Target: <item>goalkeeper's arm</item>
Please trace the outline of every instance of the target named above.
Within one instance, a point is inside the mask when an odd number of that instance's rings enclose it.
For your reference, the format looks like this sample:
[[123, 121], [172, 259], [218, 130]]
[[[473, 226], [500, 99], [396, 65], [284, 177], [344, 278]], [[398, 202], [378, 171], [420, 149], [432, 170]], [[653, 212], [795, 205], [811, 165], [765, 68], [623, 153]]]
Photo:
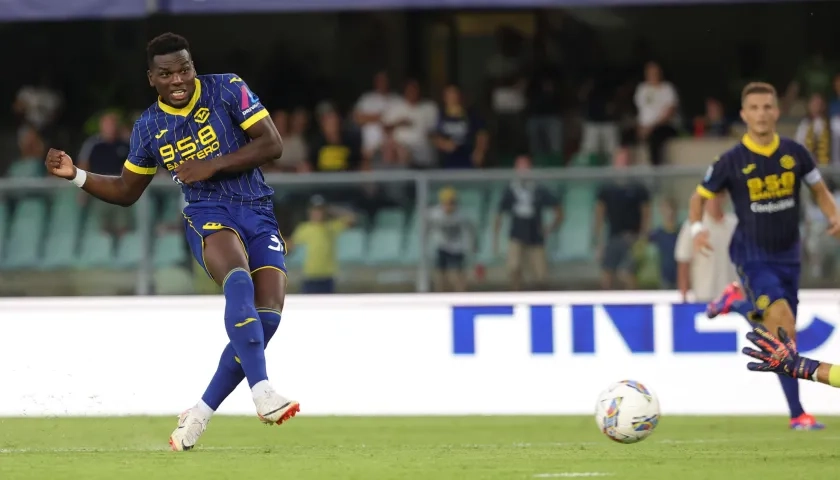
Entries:
[[840, 366], [821, 362], [799, 355], [795, 342], [787, 336], [784, 330], [780, 328], [776, 336], [772, 335], [762, 324], [756, 324], [751, 332], [747, 333], [747, 338], [761, 350], [757, 350], [747, 347], [743, 349], [743, 353], [760, 361], [747, 363], [748, 369], [754, 371], [774, 372], [795, 378], [814, 381], [835, 387], [840, 389]]

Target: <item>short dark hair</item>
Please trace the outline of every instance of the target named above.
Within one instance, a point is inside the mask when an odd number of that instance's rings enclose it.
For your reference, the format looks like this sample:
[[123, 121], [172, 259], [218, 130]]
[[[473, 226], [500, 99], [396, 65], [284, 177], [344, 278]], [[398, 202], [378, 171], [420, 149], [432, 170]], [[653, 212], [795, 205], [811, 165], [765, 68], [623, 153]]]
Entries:
[[183, 37], [173, 33], [169, 32], [160, 35], [151, 40], [147, 45], [146, 51], [147, 55], [147, 64], [152, 67], [154, 57], [161, 55], [165, 55], [185, 50], [190, 54], [190, 49], [188, 41]]

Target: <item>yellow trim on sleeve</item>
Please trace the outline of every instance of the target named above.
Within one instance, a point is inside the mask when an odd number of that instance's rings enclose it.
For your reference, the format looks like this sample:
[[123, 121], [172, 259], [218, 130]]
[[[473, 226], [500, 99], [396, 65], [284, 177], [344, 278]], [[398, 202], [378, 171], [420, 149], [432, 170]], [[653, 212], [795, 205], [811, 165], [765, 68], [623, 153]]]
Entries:
[[832, 365], [829, 371], [829, 377], [828, 381], [831, 386], [840, 388], [840, 365]]
[[136, 165], [132, 163], [127, 159], [124, 164], [125, 169], [137, 174], [144, 175], [154, 175], [157, 170], [157, 166], [151, 167], [143, 167]]
[[706, 199], [711, 199], [715, 197], [717, 195], [713, 192], [712, 192], [701, 185], [697, 185], [696, 192]]
[[244, 130], [246, 130], [252, 126], [261, 119], [265, 118], [269, 115], [267, 110], [263, 109], [250, 117], [240, 124], [240, 127]]

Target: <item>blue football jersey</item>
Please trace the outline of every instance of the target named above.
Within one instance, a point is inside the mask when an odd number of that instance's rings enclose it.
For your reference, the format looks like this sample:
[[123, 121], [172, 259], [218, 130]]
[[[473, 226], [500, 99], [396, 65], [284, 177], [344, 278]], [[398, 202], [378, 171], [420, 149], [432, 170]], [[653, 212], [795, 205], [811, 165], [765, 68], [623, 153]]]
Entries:
[[769, 146], [758, 145], [745, 135], [742, 142], [722, 155], [708, 170], [705, 178], [696, 191], [708, 199], [723, 190], [729, 191], [738, 220], [738, 224], [730, 245], [730, 257], [737, 266], [748, 262], [765, 262], [798, 263], [800, 259], [800, 189], [802, 181], [811, 186], [821, 181], [821, 175], [811, 155], [803, 146], [792, 140], [776, 136]]
[[[186, 161], [199, 161], [206, 160], [236, 151], [251, 141], [246, 130], [260, 120], [268, 116], [268, 112], [257, 97], [240, 77], [233, 74], [198, 75], [195, 80], [196, 90], [189, 104], [179, 109], [163, 104], [160, 99], [143, 113], [133, 127], [130, 143], [130, 151], [124, 167], [130, 171], [139, 174], [155, 174], [158, 167], [165, 168], [174, 177], [176, 167]], [[249, 171], [232, 174], [219, 174], [206, 181], [198, 182], [191, 185], [181, 184], [184, 197], [188, 203], [208, 201], [241, 205], [255, 205], [269, 202], [274, 190], [266, 184], [261, 170], [257, 168]]]

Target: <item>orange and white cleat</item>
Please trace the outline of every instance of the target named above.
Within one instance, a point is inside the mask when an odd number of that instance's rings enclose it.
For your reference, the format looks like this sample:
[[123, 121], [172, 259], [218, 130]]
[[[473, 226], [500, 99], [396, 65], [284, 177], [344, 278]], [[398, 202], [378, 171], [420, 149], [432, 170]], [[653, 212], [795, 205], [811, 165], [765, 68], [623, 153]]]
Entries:
[[274, 391], [270, 390], [254, 398], [257, 409], [258, 416], [263, 423], [268, 424], [282, 424], [295, 416], [300, 410], [300, 404], [296, 401], [287, 399]]
[[169, 443], [173, 451], [187, 451], [192, 449], [196, 444], [201, 435], [204, 433], [209, 422], [209, 418], [204, 418], [198, 411], [198, 409], [193, 407], [182, 413], [179, 417], [178, 426], [170, 436]]

